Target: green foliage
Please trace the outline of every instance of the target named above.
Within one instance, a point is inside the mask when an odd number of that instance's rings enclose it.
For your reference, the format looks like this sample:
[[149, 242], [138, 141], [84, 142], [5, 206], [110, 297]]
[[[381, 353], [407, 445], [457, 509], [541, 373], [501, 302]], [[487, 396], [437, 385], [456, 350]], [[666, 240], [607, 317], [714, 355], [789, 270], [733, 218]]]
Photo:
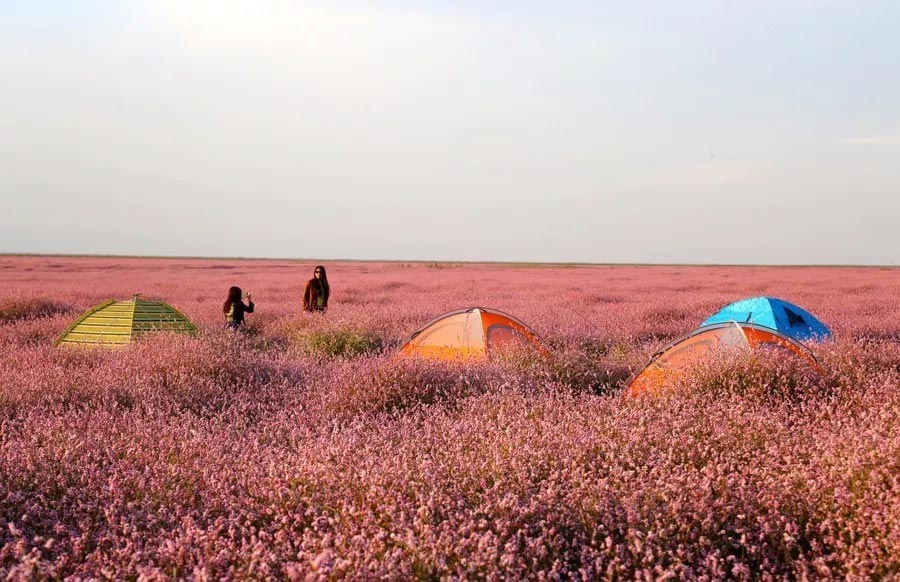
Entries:
[[380, 352], [383, 346], [382, 339], [366, 331], [346, 328], [311, 330], [294, 336], [293, 343], [307, 354], [331, 357], [352, 357]]

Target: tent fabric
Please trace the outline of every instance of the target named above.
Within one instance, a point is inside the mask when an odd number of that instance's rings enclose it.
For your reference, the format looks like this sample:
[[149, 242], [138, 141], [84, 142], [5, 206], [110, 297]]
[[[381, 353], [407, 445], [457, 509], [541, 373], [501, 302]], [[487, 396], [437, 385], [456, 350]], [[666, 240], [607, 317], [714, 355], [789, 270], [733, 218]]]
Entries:
[[797, 339], [804, 341], [829, 339], [832, 333], [824, 324], [808, 312], [792, 303], [776, 298], [761, 296], [745, 299], [729, 304], [703, 322], [701, 327], [719, 323], [734, 321], [759, 325], [773, 329]]
[[184, 333], [196, 333], [196, 327], [180, 311], [161, 301], [148, 301], [137, 297], [126, 301], [107, 300], [84, 313], [63, 332], [55, 342], [55, 345], [104, 345], [111, 346], [128, 344], [133, 338], [145, 333], [164, 331]]
[[441, 360], [468, 359], [482, 359], [490, 357], [490, 351], [515, 347], [533, 347], [545, 355], [550, 353], [535, 332], [523, 322], [510, 315], [491, 308], [471, 307], [442, 314], [428, 322], [412, 334], [397, 352], [402, 355], [409, 355]]
[[646, 391], [657, 392], [685, 377], [691, 367], [703, 362], [721, 350], [733, 349], [740, 350], [754, 350], [763, 346], [780, 350], [786, 355], [798, 357], [818, 370], [817, 360], [809, 350], [792, 338], [773, 329], [746, 323], [730, 322], [698, 328], [675, 340], [655, 353], [643, 369], [626, 383], [632, 396]]

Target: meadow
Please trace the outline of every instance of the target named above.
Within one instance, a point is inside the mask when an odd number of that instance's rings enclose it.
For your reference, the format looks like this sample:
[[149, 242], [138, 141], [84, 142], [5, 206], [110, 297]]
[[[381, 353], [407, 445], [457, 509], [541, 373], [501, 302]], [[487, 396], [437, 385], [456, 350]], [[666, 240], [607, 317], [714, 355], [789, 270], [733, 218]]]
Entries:
[[[402, 263], [328, 263], [332, 295], [327, 315], [302, 314], [301, 292], [314, 264], [295, 261], [26, 257], [2, 256], [0, 260], [0, 574], [10, 578], [191, 578], [641, 579], [900, 578], [900, 270], [885, 268], [668, 267], [612, 266], [583, 267]], [[734, 354], [696, 373], [689, 383], [655, 397], [627, 398], [619, 385], [655, 351], [733, 299], [766, 293], [806, 307], [833, 330], [835, 340], [812, 347], [822, 370], [814, 375], [773, 358]], [[474, 305], [491, 306], [518, 316], [544, 338], [555, 357], [509, 357], [482, 364], [440, 364], [392, 358], [396, 346], [421, 324], [444, 311]], [[54, 348], [51, 342], [80, 313], [107, 298], [128, 299], [135, 293], [172, 303], [201, 328], [198, 336], [155, 335], [116, 350]], [[252, 292], [257, 306], [243, 335], [223, 331], [221, 307], [230, 284]]]

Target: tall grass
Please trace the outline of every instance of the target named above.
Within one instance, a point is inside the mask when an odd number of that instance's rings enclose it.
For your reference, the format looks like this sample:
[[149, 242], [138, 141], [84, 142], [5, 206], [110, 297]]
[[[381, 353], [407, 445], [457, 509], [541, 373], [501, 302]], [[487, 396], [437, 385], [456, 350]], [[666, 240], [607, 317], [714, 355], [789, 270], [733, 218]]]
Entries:
[[[324, 318], [300, 313], [298, 296], [310, 268], [292, 263], [240, 263], [246, 281], [202, 261], [59, 259], [51, 270], [38, 259], [0, 258], [33, 269], [28, 280], [5, 282], [10, 297], [55, 297], [66, 310], [27, 309], [0, 324], [0, 574], [10, 579], [339, 578], [431, 579], [448, 578], [891, 579], [900, 575], [900, 345], [882, 338], [899, 329], [894, 272], [797, 269], [716, 270], [679, 267], [675, 292], [673, 269], [624, 267], [556, 269], [461, 266], [439, 270], [374, 264], [329, 266], [334, 301]], [[730, 354], [699, 367], [679, 386], [655, 397], [626, 397], [618, 386], [672, 333], [683, 333], [708, 315], [706, 311], [762, 286], [803, 304], [833, 327], [836, 341], [815, 347], [820, 373], [767, 353]], [[433, 363], [393, 357], [393, 347], [424, 321], [453, 307], [474, 288], [465, 300], [509, 311], [533, 326], [553, 348], [553, 359], [518, 352], [481, 363]], [[115, 351], [52, 348], [49, 341], [79, 312], [107, 297], [126, 297], [135, 290], [165, 299], [186, 313], [204, 332], [197, 337], [154, 335]], [[248, 315], [251, 334], [221, 331], [221, 292], [233, 283], [252, 290], [258, 311]], [[353, 289], [354, 302], [341, 304], [343, 288]], [[844, 288], [854, 288], [853, 302], [844, 302]]]

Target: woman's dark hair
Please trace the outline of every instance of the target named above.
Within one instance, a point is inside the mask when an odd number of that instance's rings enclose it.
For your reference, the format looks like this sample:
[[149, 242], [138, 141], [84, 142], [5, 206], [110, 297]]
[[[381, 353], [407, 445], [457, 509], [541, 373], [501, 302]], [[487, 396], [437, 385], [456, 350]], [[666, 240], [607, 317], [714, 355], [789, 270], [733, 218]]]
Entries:
[[321, 283], [324, 289], [329, 289], [329, 285], [328, 283], [326, 270], [324, 266], [318, 265], [314, 269], [314, 280], [315, 278], [315, 273], [320, 271], [322, 274]]
[[237, 302], [241, 302], [242, 298], [242, 290], [236, 286], [232, 286], [229, 290], [227, 299], [224, 303], [223, 308], [223, 313], [227, 314], [230, 310], [233, 304]]

